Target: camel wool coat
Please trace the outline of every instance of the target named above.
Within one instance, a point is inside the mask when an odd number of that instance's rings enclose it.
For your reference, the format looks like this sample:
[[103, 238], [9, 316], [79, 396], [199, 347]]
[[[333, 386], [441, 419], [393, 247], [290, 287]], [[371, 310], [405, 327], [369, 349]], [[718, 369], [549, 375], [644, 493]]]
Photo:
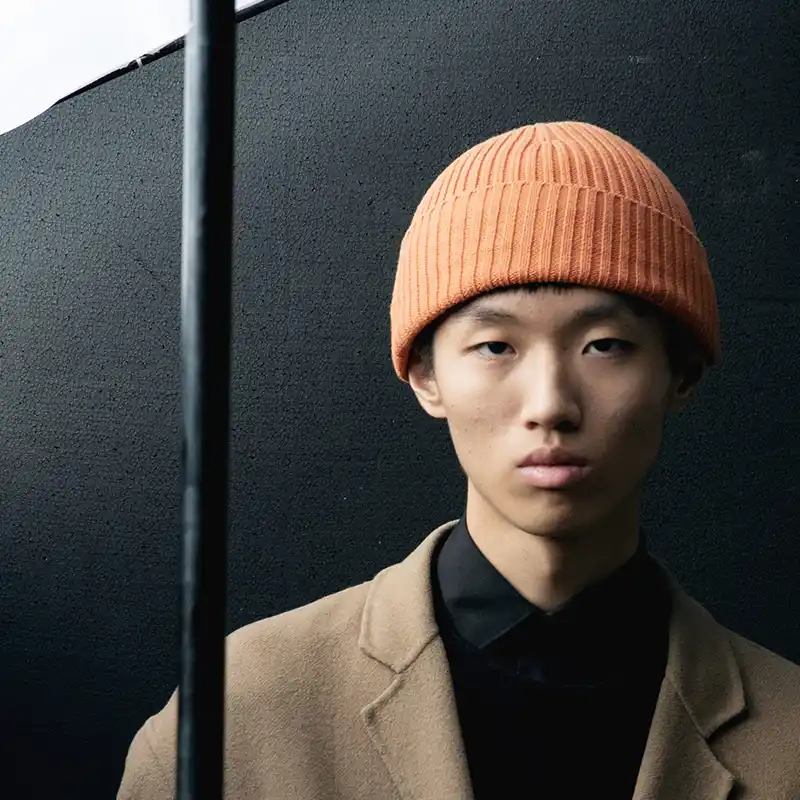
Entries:
[[[445, 651], [434, 619], [429, 571], [435, 543], [457, 523], [456, 519], [433, 530], [407, 558], [380, 571], [373, 579], [232, 632], [226, 644], [226, 800], [471, 800], [472, 793]], [[800, 666], [723, 627], [667, 573], [674, 594], [667, 664], [635, 788], [634, 800], [800, 800]], [[174, 800], [178, 693], [174, 693], [164, 708], [146, 721], [131, 743], [117, 800]], [[534, 774], [528, 796], [536, 797]]]

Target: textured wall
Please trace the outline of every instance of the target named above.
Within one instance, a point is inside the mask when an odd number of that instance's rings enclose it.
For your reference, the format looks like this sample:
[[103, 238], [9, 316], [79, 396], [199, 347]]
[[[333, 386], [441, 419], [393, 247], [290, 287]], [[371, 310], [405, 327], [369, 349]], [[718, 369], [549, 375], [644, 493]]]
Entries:
[[[578, 118], [610, 128], [635, 143], [662, 166], [690, 203], [716, 279], [723, 327], [723, 359], [686, 412], [669, 427], [645, 509], [650, 542], [691, 592], [726, 624], [794, 660], [800, 660], [800, 553], [796, 454], [800, 278], [797, 5], [789, 0], [760, 3], [486, 1], [295, 0], [240, 25], [236, 211], [229, 629], [364, 580], [407, 553], [434, 527], [461, 514], [465, 487], [444, 425], [428, 418], [392, 371], [389, 353], [389, 305], [396, 254], [415, 205], [438, 172], [464, 149], [496, 133], [537, 120]], [[3, 718], [0, 764], [9, 798], [112, 798], [130, 739], [145, 718], [163, 704], [177, 680], [180, 525], [180, 216], [183, 54], [179, 52], [79, 96], [0, 139], [0, 395], [2, 402], [0, 577], [0, 702]]]

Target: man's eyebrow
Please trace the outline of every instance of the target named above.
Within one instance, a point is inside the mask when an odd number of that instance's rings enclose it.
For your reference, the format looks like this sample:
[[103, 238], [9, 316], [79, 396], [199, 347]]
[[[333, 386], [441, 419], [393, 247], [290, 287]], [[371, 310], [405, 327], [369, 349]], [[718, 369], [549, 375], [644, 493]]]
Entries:
[[[612, 319], [619, 319], [629, 316], [627, 307], [619, 301], [605, 300], [583, 308], [576, 312], [567, 323], [567, 327], [574, 327], [583, 323]], [[475, 304], [458, 312], [456, 316], [469, 324], [475, 325], [503, 323], [517, 325], [524, 324], [522, 319], [508, 310]]]

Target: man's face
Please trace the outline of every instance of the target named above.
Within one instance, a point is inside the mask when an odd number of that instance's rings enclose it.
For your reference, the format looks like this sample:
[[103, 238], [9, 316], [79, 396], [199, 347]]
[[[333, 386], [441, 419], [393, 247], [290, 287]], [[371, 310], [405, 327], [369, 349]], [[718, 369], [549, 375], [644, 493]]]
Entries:
[[[530, 533], [556, 536], [582, 533], [614, 518], [621, 508], [638, 504], [641, 488], [659, 453], [665, 414], [681, 409], [689, 395], [675, 392], [679, 381], [671, 376], [657, 319], [636, 317], [612, 292], [576, 286], [563, 293], [544, 287], [536, 293], [515, 290], [481, 297], [446, 319], [435, 333], [434, 374], [425, 378], [414, 364], [408, 378], [423, 408], [432, 416], [447, 420], [456, 454], [469, 482], [469, 496], [483, 519], [500, 519]], [[536, 448], [560, 446], [587, 459], [592, 469], [583, 481], [557, 489], [543, 489], [526, 482], [517, 464]], [[578, 313], [601, 304], [617, 309], [612, 316], [580, 318]]]

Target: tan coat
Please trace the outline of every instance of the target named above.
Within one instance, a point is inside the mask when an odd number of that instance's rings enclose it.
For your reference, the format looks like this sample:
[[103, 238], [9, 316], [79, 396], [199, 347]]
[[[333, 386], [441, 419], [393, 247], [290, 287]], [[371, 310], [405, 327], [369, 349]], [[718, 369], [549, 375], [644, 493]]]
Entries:
[[[231, 633], [227, 646], [226, 799], [231, 800], [469, 800], [472, 796], [446, 657], [433, 614], [429, 570], [435, 542], [455, 525], [454, 520], [434, 530], [406, 559], [381, 571], [371, 580]], [[703, 607], [686, 594], [670, 574], [674, 598], [668, 661], [634, 794], [635, 800], [733, 800], [752, 800], [800, 800], [800, 667], [723, 627]], [[146, 721], [131, 744], [117, 800], [173, 800], [177, 700], [174, 694], [164, 709]]]

